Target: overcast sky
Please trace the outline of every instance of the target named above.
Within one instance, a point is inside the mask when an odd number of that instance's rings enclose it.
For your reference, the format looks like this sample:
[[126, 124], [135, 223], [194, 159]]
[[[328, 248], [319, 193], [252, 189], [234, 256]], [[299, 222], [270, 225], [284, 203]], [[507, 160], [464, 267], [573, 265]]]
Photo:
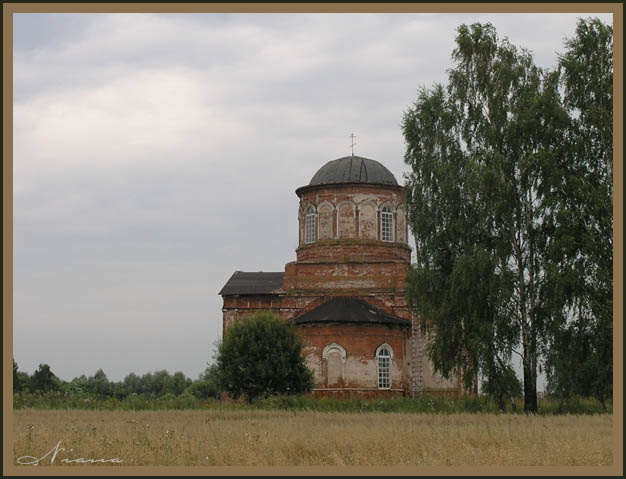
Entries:
[[[402, 183], [404, 143], [400, 128], [403, 112], [414, 103], [418, 87], [445, 81], [456, 29], [461, 23], [492, 22], [501, 36], [532, 51], [539, 66], [553, 67], [565, 37], [573, 36], [577, 14], [14, 14], [14, 356], [21, 369], [31, 373], [43, 362], [65, 381], [102, 368], [112, 381], [154, 370], [182, 371], [194, 380], [211, 360], [214, 342], [221, 337], [222, 301], [218, 293], [234, 271], [283, 271], [285, 262], [294, 261], [298, 235], [296, 188], [307, 184], [323, 163], [350, 154], [350, 133], [356, 134], [355, 154], [381, 161]], [[602, 13], [599, 18], [612, 24], [612, 16]]]

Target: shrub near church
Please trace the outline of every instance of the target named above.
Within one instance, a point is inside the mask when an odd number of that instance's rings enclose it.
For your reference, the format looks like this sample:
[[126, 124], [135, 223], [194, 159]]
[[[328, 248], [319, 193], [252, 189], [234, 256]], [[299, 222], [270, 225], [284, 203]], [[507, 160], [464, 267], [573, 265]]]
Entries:
[[243, 396], [251, 402], [260, 397], [268, 397], [275, 394], [296, 394], [310, 391], [313, 386], [313, 373], [306, 367], [302, 353], [302, 343], [292, 326], [277, 316], [266, 312], [259, 312], [243, 321], [235, 323], [229, 329], [219, 347], [217, 362], [220, 381], [225, 391], [235, 398]]

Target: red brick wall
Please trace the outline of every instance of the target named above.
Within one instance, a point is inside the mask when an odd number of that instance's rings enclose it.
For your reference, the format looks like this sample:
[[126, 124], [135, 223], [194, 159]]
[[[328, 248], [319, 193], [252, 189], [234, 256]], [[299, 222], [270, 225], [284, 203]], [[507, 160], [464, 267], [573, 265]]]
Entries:
[[[406, 220], [394, 217], [396, 229], [393, 242], [380, 241], [380, 207], [390, 205], [394, 211], [404, 216], [402, 187], [375, 185], [345, 185], [341, 186], [306, 187], [297, 191], [300, 196], [299, 225], [300, 245], [296, 251], [297, 261], [286, 264], [282, 292], [276, 295], [228, 296], [224, 298], [224, 333], [232, 322], [240, 320], [248, 314], [263, 310], [273, 311], [286, 319], [295, 318], [336, 296], [349, 296], [363, 299], [379, 310], [403, 318], [410, 318], [405, 298], [405, 278], [410, 259], [410, 249], [406, 242]], [[406, 353], [410, 330], [398, 326], [390, 327], [374, 324], [350, 324], [336, 325], [313, 324], [300, 326], [299, 330], [307, 343], [304, 353], [310, 366], [316, 373], [317, 388], [326, 390], [315, 394], [343, 395], [358, 391], [373, 395], [387, 395], [407, 392], [409, 385]], [[322, 351], [329, 343], [340, 343], [346, 351], [345, 369], [340, 391], [327, 385], [326, 363], [322, 358]], [[376, 348], [385, 342], [393, 349], [392, 390], [379, 391], [375, 356]], [[304, 218], [302, 213], [310, 205], [317, 210], [316, 236], [326, 238], [311, 244], [304, 244]], [[336, 208], [342, 205], [347, 207], [338, 214]]]
[[[374, 241], [381, 239], [380, 222], [380, 211], [383, 206], [387, 205], [392, 208], [394, 215], [394, 244], [401, 245], [406, 245], [408, 236], [403, 188], [399, 186], [373, 185], [361, 184], [363, 185], [325, 185], [300, 188], [297, 192], [300, 198], [299, 216], [300, 246], [308, 246], [304, 241], [304, 212], [310, 205], [316, 210], [316, 239], [321, 241], [330, 239], [343, 240], [349, 239]], [[298, 261], [304, 261], [300, 257], [300, 247], [298, 253]]]
[[250, 315], [260, 311], [269, 311], [279, 315], [286, 319], [292, 317], [282, 309], [283, 298], [279, 295], [235, 295], [231, 296], [224, 296], [223, 315], [223, 336], [231, 324], [242, 319], [247, 315]]
[[315, 372], [317, 389], [324, 388], [337, 388], [326, 382], [327, 377], [326, 362], [323, 358], [324, 347], [337, 342], [346, 352], [343, 387], [353, 389], [378, 390], [378, 380], [375, 354], [378, 347], [385, 343], [391, 347], [393, 352], [392, 369], [392, 382], [391, 389], [404, 390], [408, 388], [408, 378], [405, 365], [406, 343], [409, 333], [408, 329], [400, 327], [389, 327], [373, 324], [346, 323], [342, 324], [301, 324], [298, 329], [306, 344], [303, 352], [311, 369]]
[[334, 262], [322, 263], [296, 263], [287, 268], [283, 282], [283, 288], [286, 293], [292, 293], [310, 291], [316, 291], [327, 292], [331, 294], [343, 291], [344, 295], [355, 295], [372, 292], [385, 292], [405, 290], [405, 279], [407, 268], [407, 263], [392, 262], [386, 263], [380, 262], [374, 263]]
[[357, 262], [361, 263], [368, 262], [410, 262], [410, 255], [411, 251], [409, 246], [405, 244], [384, 242], [370, 239], [360, 240], [362, 239], [340, 240], [335, 239], [333, 240], [320, 240], [315, 243], [301, 245], [297, 250], [297, 258], [299, 263], [310, 262]]

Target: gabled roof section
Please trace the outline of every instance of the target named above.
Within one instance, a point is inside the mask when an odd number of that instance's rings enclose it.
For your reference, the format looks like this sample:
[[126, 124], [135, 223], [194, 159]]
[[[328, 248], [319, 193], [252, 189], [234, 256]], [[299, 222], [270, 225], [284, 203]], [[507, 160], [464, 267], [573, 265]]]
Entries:
[[228, 295], [247, 295], [270, 294], [276, 294], [281, 292], [284, 272], [248, 272], [236, 271], [231, 277], [218, 294], [223, 296]]
[[347, 297], [337, 297], [326, 302], [314, 309], [302, 315], [294, 320], [294, 324], [315, 323], [345, 322], [352, 323], [372, 323], [392, 325], [410, 326], [410, 320], [397, 317], [378, 310], [365, 301], [360, 299]]

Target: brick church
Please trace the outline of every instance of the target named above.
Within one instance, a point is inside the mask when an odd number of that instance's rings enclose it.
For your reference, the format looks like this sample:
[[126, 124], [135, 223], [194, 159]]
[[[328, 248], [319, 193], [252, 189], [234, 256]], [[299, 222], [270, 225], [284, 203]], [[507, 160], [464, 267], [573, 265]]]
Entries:
[[283, 272], [235, 272], [219, 293], [223, 298], [223, 333], [234, 323], [259, 310], [271, 311], [294, 323], [305, 342], [304, 354], [309, 368], [314, 372], [316, 385], [313, 393], [317, 395], [348, 396], [355, 394], [371, 396], [404, 395], [422, 391], [457, 391], [457, 381], [447, 381], [434, 373], [424, 351], [425, 341], [413, 326], [405, 295], [405, 278], [411, 255], [408, 238], [404, 192], [391, 172], [377, 161], [352, 155], [328, 162], [314, 174], [309, 184], [296, 189], [300, 202], [298, 212], [299, 245], [296, 251], [296, 261], [286, 264]]

